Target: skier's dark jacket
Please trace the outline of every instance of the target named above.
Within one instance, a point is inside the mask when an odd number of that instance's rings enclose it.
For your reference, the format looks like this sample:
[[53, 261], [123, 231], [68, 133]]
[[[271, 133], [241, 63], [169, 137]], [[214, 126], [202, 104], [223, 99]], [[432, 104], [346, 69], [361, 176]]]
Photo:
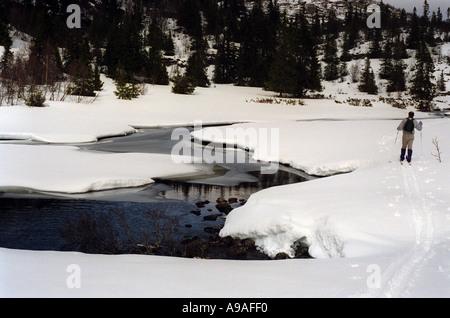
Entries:
[[422, 126], [414, 119], [410, 118], [404, 118], [398, 127], [397, 130], [401, 131], [403, 130], [405, 125], [408, 120], [412, 120], [414, 124], [414, 128], [412, 132], [403, 131], [403, 133], [410, 134], [414, 134], [415, 130], [416, 129], [420, 131], [422, 130]]

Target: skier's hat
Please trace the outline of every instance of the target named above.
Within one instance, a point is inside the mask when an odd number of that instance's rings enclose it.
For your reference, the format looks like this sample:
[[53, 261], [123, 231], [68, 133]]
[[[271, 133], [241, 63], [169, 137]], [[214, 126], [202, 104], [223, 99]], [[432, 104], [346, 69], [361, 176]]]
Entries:
[[414, 116], [414, 112], [412, 111], [410, 111], [408, 115], [409, 118], [413, 118]]

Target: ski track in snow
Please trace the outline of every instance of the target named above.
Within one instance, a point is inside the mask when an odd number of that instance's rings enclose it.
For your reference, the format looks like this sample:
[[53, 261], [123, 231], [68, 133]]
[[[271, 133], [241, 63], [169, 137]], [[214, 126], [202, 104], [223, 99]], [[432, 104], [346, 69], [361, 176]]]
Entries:
[[382, 275], [385, 281], [384, 287], [379, 290], [377, 297], [385, 297], [389, 298], [394, 297], [408, 297], [409, 291], [414, 285], [415, 280], [419, 275], [428, 258], [432, 256], [430, 251], [433, 243], [433, 230], [432, 213], [430, 204], [425, 197], [421, 189], [417, 175], [415, 166], [403, 165], [401, 168], [403, 179], [404, 190], [410, 202], [411, 214], [416, 237], [416, 240], [413, 246], [387, 268]]

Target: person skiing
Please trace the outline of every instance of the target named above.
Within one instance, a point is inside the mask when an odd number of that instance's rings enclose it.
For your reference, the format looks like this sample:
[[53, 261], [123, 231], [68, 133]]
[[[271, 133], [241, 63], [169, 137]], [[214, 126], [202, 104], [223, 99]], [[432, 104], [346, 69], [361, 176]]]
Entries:
[[399, 125], [397, 129], [399, 131], [403, 131], [402, 144], [401, 152], [400, 157], [400, 162], [404, 162], [406, 151], [407, 149], [407, 154], [406, 158], [408, 163], [412, 163], [411, 162], [413, 150], [412, 149], [414, 138], [415, 129], [421, 132], [423, 124], [421, 120], [419, 123], [414, 119], [414, 112], [410, 111], [407, 118], [403, 119]]

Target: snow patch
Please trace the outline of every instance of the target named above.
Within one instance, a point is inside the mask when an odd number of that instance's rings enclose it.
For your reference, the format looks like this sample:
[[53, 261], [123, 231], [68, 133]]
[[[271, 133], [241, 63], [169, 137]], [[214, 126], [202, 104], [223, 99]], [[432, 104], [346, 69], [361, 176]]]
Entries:
[[0, 144], [0, 161], [3, 167], [8, 167], [0, 170], [0, 188], [15, 188], [32, 189], [36, 191], [42, 191], [72, 193], [80, 193], [128, 187], [136, 187], [146, 185], [154, 182], [152, 177], [165, 177], [173, 175], [194, 174], [200, 171], [207, 173], [209, 169], [201, 165], [179, 164], [174, 163], [170, 155], [134, 153], [106, 153], [91, 151], [81, 151], [78, 147], [68, 146], [55, 146], [41, 145], [37, 146], [6, 144]]

